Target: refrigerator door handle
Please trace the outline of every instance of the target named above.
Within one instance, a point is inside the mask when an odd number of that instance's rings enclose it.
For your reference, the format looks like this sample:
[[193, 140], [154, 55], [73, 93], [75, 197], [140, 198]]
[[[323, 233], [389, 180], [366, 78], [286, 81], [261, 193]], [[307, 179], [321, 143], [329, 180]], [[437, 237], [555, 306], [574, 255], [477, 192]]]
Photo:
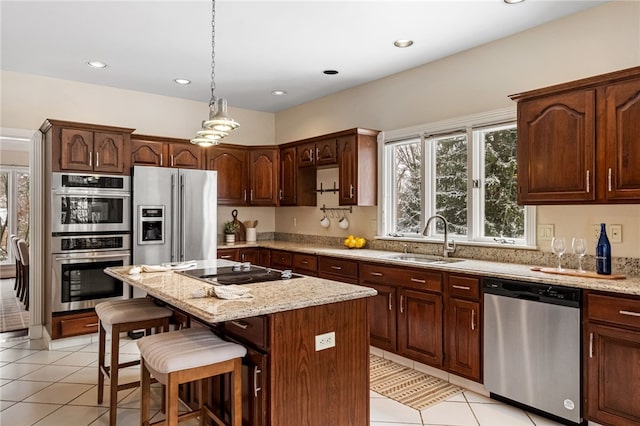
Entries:
[[186, 240], [185, 217], [185, 195], [186, 177], [184, 174], [180, 174], [180, 183], [181, 181], [180, 190], [180, 211], [179, 215], [180, 225], [180, 245], [179, 249], [180, 255], [179, 261], [184, 261], [184, 253], [186, 245]]
[[[171, 238], [173, 239], [175, 235], [175, 230], [174, 226], [175, 220], [175, 203], [172, 198], [171, 207], [170, 225], [171, 233]], [[176, 188], [175, 176], [173, 173], [171, 176], [171, 194], [175, 194]], [[175, 250], [174, 251], [175, 246], [172, 242], [171, 251], [171, 262], [177, 261]]]

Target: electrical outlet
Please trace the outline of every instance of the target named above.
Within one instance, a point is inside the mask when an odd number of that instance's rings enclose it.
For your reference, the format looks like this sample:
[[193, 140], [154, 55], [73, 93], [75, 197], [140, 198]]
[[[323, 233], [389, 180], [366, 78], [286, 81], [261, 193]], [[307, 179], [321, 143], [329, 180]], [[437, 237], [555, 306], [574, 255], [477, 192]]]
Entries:
[[610, 224], [609, 234], [611, 242], [612, 243], [621, 243], [622, 241], [622, 225], [616, 224], [612, 224], [611, 226]]
[[335, 347], [335, 332], [331, 332], [315, 336], [315, 351], [319, 351], [330, 348]]
[[598, 224], [592, 224], [591, 227], [591, 233], [593, 241], [597, 241], [599, 239], [600, 231], [600, 225]]
[[538, 240], [544, 241], [546, 240], [550, 241], [554, 236], [554, 225], [552, 224], [540, 224], [542, 225], [538, 225]]

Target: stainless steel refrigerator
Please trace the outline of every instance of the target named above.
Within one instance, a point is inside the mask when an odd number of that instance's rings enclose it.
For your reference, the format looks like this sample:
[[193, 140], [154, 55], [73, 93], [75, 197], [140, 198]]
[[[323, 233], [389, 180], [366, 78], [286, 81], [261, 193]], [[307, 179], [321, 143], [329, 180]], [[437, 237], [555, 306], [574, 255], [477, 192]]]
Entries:
[[139, 166], [133, 166], [133, 241], [132, 248], [133, 264], [155, 265], [168, 262], [180, 262], [194, 260], [216, 259], [217, 244], [217, 172], [212, 171]]

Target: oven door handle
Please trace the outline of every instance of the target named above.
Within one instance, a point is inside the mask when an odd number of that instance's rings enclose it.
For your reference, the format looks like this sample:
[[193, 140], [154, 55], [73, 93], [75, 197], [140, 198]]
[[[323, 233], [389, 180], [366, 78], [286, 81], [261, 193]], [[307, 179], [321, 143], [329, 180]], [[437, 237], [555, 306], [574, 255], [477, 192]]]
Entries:
[[118, 255], [114, 255], [106, 254], [104, 255], [82, 256], [55, 257], [54, 259], [55, 261], [76, 260], [81, 260], [102, 259], [109, 258], [118, 259], [127, 258], [131, 256], [127, 254], [123, 255], [122, 254]]
[[96, 190], [89, 191], [67, 190], [54, 190], [53, 193], [55, 195], [88, 197], [113, 198], [128, 198], [132, 195], [128, 192], [107, 192]]

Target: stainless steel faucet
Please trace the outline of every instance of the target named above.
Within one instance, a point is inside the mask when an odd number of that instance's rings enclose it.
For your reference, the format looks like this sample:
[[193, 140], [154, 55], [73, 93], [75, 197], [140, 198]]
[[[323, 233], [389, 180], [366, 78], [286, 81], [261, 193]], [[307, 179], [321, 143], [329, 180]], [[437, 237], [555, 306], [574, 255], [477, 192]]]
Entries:
[[441, 215], [433, 215], [427, 220], [426, 225], [423, 231], [423, 236], [428, 236], [430, 232], [428, 232], [431, 221], [435, 219], [439, 219], [443, 221], [444, 228], [443, 256], [446, 258], [449, 254], [453, 254], [456, 248], [455, 241], [451, 240], [449, 243], [448, 236], [448, 228], [449, 222]]

